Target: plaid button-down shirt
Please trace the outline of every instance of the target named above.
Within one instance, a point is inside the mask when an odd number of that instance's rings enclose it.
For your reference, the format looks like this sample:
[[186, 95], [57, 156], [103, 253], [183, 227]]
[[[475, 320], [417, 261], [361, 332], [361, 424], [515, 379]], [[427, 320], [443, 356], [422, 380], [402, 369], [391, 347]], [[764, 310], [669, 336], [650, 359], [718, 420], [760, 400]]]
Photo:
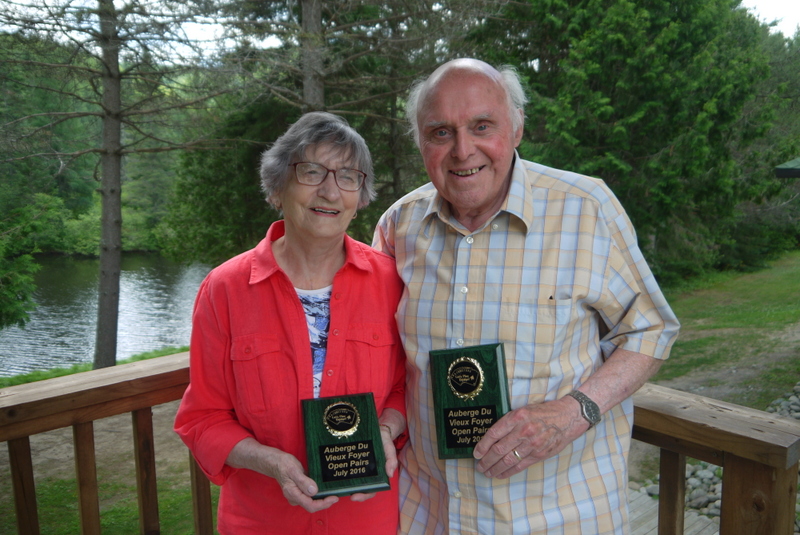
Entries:
[[402, 453], [400, 533], [418, 534], [586, 534], [627, 533], [627, 466], [633, 407], [630, 398], [604, 415], [603, 420], [557, 455], [505, 480], [490, 479], [475, 470], [474, 459], [439, 460], [437, 451], [428, 354], [431, 350], [504, 342], [512, 409], [558, 399], [583, 383], [617, 347], [665, 360], [680, 327], [639, 250], [633, 228], [620, 204], [602, 181], [525, 161], [516, 156], [508, 198], [499, 213], [472, 234], [452, 217], [449, 206], [429, 183], [396, 202], [379, 221], [373, 246], [394, 256], [406, 287], [398, 312], [398, 321], [407, 357], [407, 401], [410, 441]]

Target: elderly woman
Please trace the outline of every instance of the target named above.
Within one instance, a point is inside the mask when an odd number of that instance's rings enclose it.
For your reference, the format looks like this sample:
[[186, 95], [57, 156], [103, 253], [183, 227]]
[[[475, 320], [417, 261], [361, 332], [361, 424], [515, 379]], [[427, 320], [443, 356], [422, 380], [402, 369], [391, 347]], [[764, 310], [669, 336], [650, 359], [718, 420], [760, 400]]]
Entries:
[[[217, 530], [223, 534], [286, 534], [297, 533], [360, 534], [395, 534], [398, 516], [395, 443], [405, 430], [404, 387], [404, 360], [394, 318], [402, 287], [392, 259], [345, 235], [349, 223], [374, 196], [371, 156], [362, 137], [339, 116], [317, 112], [304, 115], [262, 155], [261, 182], [268, 201], [282, 212], [285, 219], [271, 224], [265, 239], [254, 248], [214, 268], [200, 287], [194, 310], [190, 357], [190, 383], [179, 408], [174, 427], [211, 481], [221, 486]], [[373, 392], [392, 490], [370, 494], [312, 499], [319, 488], [305, 473], [305, 442], [300, 399]]]

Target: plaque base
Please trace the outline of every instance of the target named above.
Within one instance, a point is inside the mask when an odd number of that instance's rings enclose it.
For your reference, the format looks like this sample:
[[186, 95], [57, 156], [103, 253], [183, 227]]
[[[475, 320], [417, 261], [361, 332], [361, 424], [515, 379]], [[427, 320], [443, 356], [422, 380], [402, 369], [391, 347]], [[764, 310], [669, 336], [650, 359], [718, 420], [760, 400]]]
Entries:
[[474, 447], [493, 424], [510, 410], [503, 344], [499, 343], [453, 349], [430, 351], [430, 360], [437, 442], [439, 458], [444, 459], [471, 458]]
[[389, 480], [385, 470], [385, 458], [373, 393], [339, 396], [302, 400], [309, 476], [317, 483], [319, 491], [313, 498], [318, 499], [333, 495], [341, 496], [356, 493], [370, 493], [390, 489]]

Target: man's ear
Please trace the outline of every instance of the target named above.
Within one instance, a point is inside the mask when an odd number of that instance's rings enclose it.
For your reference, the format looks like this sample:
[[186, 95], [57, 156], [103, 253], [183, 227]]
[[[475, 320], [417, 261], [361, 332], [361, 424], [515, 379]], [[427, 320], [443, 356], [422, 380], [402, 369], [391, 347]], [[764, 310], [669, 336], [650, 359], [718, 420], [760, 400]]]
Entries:
[[524, 110], [520, 108], [521, 109], [517, 109], [517, 112], [520, 116], [520, 125], [515, 133], [514, 138], [515, 143], [514, 146], [518, 148], [521, 141], [524, 130]]

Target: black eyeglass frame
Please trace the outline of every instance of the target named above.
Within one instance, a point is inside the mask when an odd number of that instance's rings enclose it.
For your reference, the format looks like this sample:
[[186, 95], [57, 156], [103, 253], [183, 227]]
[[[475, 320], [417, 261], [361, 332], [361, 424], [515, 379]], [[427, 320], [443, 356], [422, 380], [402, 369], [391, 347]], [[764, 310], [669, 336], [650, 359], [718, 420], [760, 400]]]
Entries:
[[[323, 165], [315, 162], [296, 162], [288, 165], [289, 167], [293, 167], [295, 171], [295, 177], [299, 184], [310, 186], [317, 186], [323, 183], [326, 179], [329, 173], [333, 173], [335, 183], [340, 190], [350, 192], [357, 192], [362, 188], [366, 180], [367, 174], [357, 169], [347, 168], [337, 169], [339, 170], [330, 169]], [[318, 183], [311, 183], [303, 182], [300, 177], [300, 173], [297, 172], [297, 165], [308, 164], [317, 166], [325, 170], [326, 172]], [[339, 182], [338, 173], [342, 171], [351, 171], [356, 172], [360, 180], [357, 189], [348, 189], [343, 187]]]

